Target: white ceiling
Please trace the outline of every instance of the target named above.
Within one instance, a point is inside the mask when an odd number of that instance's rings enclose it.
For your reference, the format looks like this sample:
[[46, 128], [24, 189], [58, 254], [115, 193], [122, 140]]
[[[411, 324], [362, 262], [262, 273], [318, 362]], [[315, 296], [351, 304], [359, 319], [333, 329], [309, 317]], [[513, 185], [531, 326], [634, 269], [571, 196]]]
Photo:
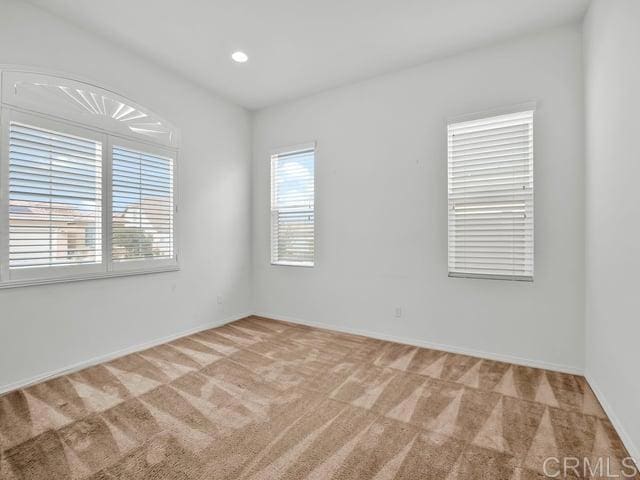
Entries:
[[[102, 0], [29, 0], [34, 4], [112, 40], [250, 109], [256, 109], [397, 69], [419, 64], [434, 58], [580, 19], [590, 0]], [[230, 53], [241, 49], [249, 55], [249, 62], [241, 65], [230, 61]]]

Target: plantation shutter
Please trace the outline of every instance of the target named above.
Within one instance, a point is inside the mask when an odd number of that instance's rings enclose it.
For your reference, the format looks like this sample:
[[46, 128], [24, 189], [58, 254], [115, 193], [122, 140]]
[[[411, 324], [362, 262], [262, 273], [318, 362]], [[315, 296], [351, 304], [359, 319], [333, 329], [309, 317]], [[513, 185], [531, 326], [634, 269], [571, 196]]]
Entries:
[[314, 206], [315, 198], [314, 175], [315, 152], [313, 148], [275, 154], [271, 158], [271, 262], [274, 264], [308, 266], [314, 266], [315, 236], [315, 210]]
[[9, 127], [9, 269], [20, 269], [36, 267], [83, 265], [102, 263], [102, 142], [11, 121]]
[[456, 276], [521, 280], [532, 280], [534, 271], [533, 113], [533, 110], [475, 120], [448, 124], [448, 263], [450, 276]]
[[114, 145], [112, 153], [112, 260], [116, 262], [150, 259], [170, 259], [174, 257], [174, 159]]

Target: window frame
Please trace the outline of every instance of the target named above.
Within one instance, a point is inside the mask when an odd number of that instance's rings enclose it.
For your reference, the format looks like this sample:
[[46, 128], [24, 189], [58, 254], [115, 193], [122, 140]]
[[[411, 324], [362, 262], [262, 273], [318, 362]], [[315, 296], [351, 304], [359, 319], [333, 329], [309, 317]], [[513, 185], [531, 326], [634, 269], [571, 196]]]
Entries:
[[[179, 160], [179, 149], [124, 135], [69, 119], [63, 119], [56, 116], [6, 104], [0, 104], [0, 212], [0, 289], [36, 285], [165, 272], [180, 270], [179, 259]], [[12, 121], [102, 142], [102, 261], [95, 264], [33, 267], [21, 269], [11, 269], [9, 265], [9, 163], [9, 128]], [[112, 208], [111, 204], [112, 182], [112, 147], [114, 143], [123, 147], [171, 158], [173, 163], [173, 258], [151, 259], [113, 262], [111, 255]]]
[[[178, 207], [177, 194], [178, 175], [177, 172], [177, 152], [173, 152], [166, 147], [159, 146], [155, 145], [143, 144], [138, 140], [134, 141], [126, 138], [113, 135], [109, 140], [109, 156], [108, 165], [109, 171], [108, 176], [110, 180], [112, 179], [112, 170], [113, 158], [112, 154], [114, 146], [170, 158], [173, 166], [173, 220], [172, 224], [173, 232], [173, 258], [149, 259], [137, 259], [122, 261], [113, 261], [111, 254], [112, 232], [112, 193], [113, 185], [111, 181], [110, 184], [107, 192], [109, 209], [108, 210], [109, 220], [107, 230], [109, 248], [108, 265], [109, 271], [116, 272], [144, 272], [155, 269], [170, 269], [177, 266], [178, 251], [177, 226]], [[117, 141], [113, 141], [114, 137]]]
[[451, 178], [449, 174], [451, 154], [449, 147], [449, 127], [454, 124], [486, 119], [499, 116], [528, 112], [532, 112], [531, 123], [532, 127], [531, 174], [532, 183], [531, 198], [531, 253], [531, 275], [518, 275], [486, 273], [470, 273], [451, 270], [450, 257], [451, 248], [450, 241], [450, 225], [449, 218], [447, 218], [447, 264], [448, 278], [458, 278], [511, 281], [530, 283], [534, 282], [535, 272], [535, 186], [535, 143], [536, 134], [535, 123], [538, 104], [536, 100], [510, 106], [445, 118], [445, 147], [447, 167], [447, 217], [449, 217], [450, 202], [449, 193]]
[[[317, 165], [317, 141], [311, 141], [309, 142], [271, 149], [269, 153], [269, 219], [270, 228], [269, 247], [269, 257], [271, 266], [280, 267], [316, 268], [317, 264]], [[286, 154], [291, 154], [310, 150], [313, 150], [314, 168], [313, 183], [314, 187], [313, 216], [314, 216], [313, 225], [313, 237], [314, 253], [312, 262], [296, 262], [275, 260], [273, 256], [274, 226], [273, 215], [274, 211], [273, 206], [273, 183], [274, 173], [273, 169], [274, 163], [274, 157]]]
[[9, 263], [10, 234], [9, 189], [9, 171], [10, 167], [9, 150], [9, 125], [14, 122], [79, 137], [101, 143], [102, 190], [101, 213], [101, 225], [104, 232], [105, 222], [104, 210], [105, 202], [104, 196], [106, 179], [104, 174], [106, 135], [96, 131], [78, 126], [65, 124], [40, 116], [17, 111], [11, 111], [6, 116], [6, 121], [1, 123], [6, 138], [2, 145], [3, 151], [3, 170], [6, 175], [2, 175], [2, 185], [1, 190], [6, 193], [1, 196], [7, 201], [2, 205], [3, 220], [1, 224], [2, 231], [6, 233], [6, 244], [2, 244], [6, 251], [6, 256], [2, 257], [3, 270], [6, 264], [6, 279], [10, 282], [21, 282], [39, 279], [50, 279], [63, 276], [97, 274], [103, 271], [103, 265], [105, 257], [105, 246], [103, 241], [101, 247], [101, 262], [96, 264], [32, 267], [11, 269]]

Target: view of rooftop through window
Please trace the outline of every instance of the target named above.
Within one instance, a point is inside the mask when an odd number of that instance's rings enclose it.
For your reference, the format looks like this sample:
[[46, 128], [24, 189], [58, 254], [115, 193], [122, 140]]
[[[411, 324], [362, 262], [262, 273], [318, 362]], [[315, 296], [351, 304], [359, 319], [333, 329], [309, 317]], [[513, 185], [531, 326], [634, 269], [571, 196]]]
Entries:
[[97, 263], [102, 262], [102, 143], [97, 141], [12, 122], [10, 126], [9, 145], [9, 208], [10, 268]]

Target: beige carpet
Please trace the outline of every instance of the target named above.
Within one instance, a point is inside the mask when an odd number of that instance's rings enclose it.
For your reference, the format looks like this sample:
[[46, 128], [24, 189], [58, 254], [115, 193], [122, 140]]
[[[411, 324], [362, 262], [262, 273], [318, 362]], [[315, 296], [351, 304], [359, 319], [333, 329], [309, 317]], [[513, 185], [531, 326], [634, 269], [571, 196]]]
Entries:
[[[518, 480], [541, 479], [546, 457], [578, 457], [582, 463], [574, 472], [586, 466], [584, 459], [609, 458], [610, 472], [619, 474], [626, 451], [583, 378], [251, 317], [18, 391], [0, 397], [0, 479], [30, 479], [264, 479], [421, 479], [448, 480], [463, 479]], [[557, 472], [558, 462], [552, 461], [546, 466]]]

